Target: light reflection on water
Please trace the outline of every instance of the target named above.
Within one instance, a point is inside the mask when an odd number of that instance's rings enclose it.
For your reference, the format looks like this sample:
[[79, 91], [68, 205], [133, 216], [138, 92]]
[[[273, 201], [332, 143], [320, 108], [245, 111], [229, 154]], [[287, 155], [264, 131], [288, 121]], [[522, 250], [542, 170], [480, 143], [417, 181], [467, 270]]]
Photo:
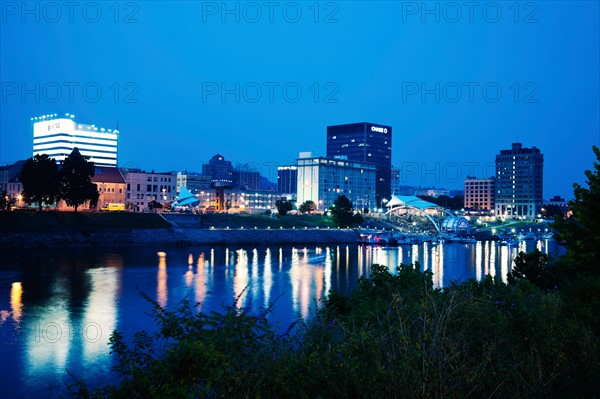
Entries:
[[347, 292], [355, 287], [358, 277], [369, 274], [373, 263], [385, 264], [394, 274], [401, 263], [419, 262], [422, 270], [431, 270], [435, 287], [446, 287], [453, 281], [461, 282], [469, 278], [481, 279], [487, 274], [499, 277], [504, 281], [519, 250], [531, 251], [536, 248], [552, 255], [562, 251], [554, 241], [530, 241], [515, 247], [500, 246], [495, 242], [479, 242], [475, 244], [459, 244], [429, 243], [391, 248], [365, 247], [354, 245], [299, 247], [225, 247], [165, 248], [159, 253], [150, 249], [47, 251], [12, 252], [0, 259], [0, 384], [7, 397], [55, 396], [64, 389], [68, 369], [93, 383], [109, 379], [112, 362], [108, 342], [111, 331], [115, 328], [130, 334], [141, 329], [154, 329], [154, 323], [148, 315], [152, 305], [142, 298], [140, 292], [146, 293], [160, 305], [172, 309], [184, 298], [199, 304], [202, 311], [222, 310], [221, 304], [230, 305], [238, 298], [237, 306], [250, 308], [256, 311], [266, 308], [273, 302], [271, 319], [284, 329], [297, 317], [308, 318], [332, 288]]

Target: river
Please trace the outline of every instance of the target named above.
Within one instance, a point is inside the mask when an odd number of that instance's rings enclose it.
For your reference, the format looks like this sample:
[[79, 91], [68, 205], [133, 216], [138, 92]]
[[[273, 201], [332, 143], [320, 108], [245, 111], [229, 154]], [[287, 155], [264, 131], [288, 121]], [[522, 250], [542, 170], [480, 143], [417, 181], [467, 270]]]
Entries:
[[399, 264], [419, 262], [421, 269], [432, 270], [435, 286], [440, 288], [472, 278], [480, 279], [489, 274], [504, 280], [518, 251], [531, 251], [536, 248], [553, 256], [564, 253], [564, 249], [551, 240], [521, 242], [520, 247], [501, 246], [491, 240], [473, 244], [424, 244], [389, 248], [352, 245], [299, 247], [283, 246], [260, 247], [252, 246], [164, 248], [90, 248], [5, 251], [0, 258], [0, 398], [56, 397], [66, 392], [65, 384], [71, 381], [67, 370], [92, 384], [115, 381], [111, 372], [112, 360], [107, 340], [115, 327], [127, 335], [142, 329], [153, 330], [154, 324], [149, 314], [152, 306], [140, 293], [146, 294], [161, 305], [172, 309], [184, 298], [200, 303], [201, 311], [221, 310], [223, 304], [232, 304], [239, 297], [238, 304], [258, 311], [273, 303], [271, 320], [283, 329], [298, 318], [308, 318], [322, 302], [329, 290], [334, 289], [350, 292], [359, 277], [369, 275], [372, 263], [384, 264], [394, 272]]

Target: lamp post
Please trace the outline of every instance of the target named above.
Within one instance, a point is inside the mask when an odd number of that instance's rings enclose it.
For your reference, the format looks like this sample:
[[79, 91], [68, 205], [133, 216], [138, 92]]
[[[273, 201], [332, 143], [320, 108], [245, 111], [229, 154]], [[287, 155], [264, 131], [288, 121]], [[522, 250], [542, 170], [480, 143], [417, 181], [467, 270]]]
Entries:
[[382, 213], [385, 213], [385, 206], [388, 201], [386, 198], [383, 198], [381, 202]]

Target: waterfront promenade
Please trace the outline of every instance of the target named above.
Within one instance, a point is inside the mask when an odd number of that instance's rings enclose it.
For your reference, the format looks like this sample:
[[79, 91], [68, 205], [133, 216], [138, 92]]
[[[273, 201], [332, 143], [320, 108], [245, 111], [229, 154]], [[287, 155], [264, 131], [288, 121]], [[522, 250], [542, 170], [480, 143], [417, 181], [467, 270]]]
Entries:
[[174, 215], [175, 224], [159, 214], [114, 213], [110, 214], [88, 213], [77, 214], [61, 212], [21, 213], [14, 212], [0, 215], [0, 248], [34, 248], [102, 246], [178, 246], [213, 245], [330, 244], [357, 243], [358, 235], [354, 230], [334, 228], [319, 218], [288, 217], [280, 219], [257, 216], [212, 215], [208, 219], [193, 215]]

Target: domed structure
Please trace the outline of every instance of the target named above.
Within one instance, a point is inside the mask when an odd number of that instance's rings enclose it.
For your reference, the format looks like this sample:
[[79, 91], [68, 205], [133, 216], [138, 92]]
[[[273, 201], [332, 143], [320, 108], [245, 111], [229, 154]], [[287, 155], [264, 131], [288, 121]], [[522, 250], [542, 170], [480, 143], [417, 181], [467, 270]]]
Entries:
[[458, 217], [450, 216], [445, 218], [442, 222], [441, 227], [441, 231], [447, 233], [461, 234], [466, 235], [470, 234], [470, 223], [467, 219], [463, 217]]

